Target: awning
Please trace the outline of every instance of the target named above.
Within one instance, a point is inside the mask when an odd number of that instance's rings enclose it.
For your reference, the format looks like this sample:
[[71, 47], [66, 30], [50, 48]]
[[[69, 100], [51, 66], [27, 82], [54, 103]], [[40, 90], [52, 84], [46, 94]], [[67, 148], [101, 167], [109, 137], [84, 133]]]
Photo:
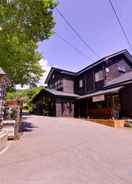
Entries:
[[87, 98], [96, 96], [101, 95], [110, 94], [114, 93], [118, 93], [120, 90], [121, 89], [125, 86], [121, 86], [123, 87], [112, 88], [112, 89], [101, 90], [97, 92], [92, 93], [87, 95], [80, 96], [79, 99]]
[[45, 88], [45, 91], [49, 92], [49, 93], [54, 95], [57, 96], [71, 97], [72, 97], [76, 98], [80, 96], [79, 95], [72, 93], [68, 93], [60, 91], [55, 90], [53, 89]]

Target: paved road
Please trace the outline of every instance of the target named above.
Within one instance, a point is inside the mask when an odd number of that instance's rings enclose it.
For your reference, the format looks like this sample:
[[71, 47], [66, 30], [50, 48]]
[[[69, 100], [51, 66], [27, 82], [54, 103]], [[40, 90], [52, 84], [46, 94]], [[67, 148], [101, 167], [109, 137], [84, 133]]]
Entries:
[[1, 155], [0, 156], [0, 184], [132, 184], [132, 129], [115, 129], [82, 120], [67, 118], [52, 118], [37, 116], [28, 116], [24, 117], [25, 125], [25, 131], [20, 141], [13, 142], [7, 152]]

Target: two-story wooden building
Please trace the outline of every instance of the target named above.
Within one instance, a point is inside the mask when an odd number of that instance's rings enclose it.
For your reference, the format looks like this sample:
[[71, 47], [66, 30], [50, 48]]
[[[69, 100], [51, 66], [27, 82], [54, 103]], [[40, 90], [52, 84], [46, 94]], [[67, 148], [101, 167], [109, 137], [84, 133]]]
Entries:
[[45, 115], [56, 116], [68, 116], [98, 118], [113, 118], [132, 117], [132, 57], [126, 49], [103, 58], [89, 66], [80, 71], [76, 73], [56, 68], [51, 68], [51, 69], [46, 80], [48, 87], [40, 92], [33, 100], [34, 112]]

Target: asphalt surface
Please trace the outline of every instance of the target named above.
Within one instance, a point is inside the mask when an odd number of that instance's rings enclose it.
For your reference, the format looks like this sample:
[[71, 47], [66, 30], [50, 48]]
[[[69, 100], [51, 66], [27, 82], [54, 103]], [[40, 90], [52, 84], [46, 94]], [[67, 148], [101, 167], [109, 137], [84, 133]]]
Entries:
[[83, 120], [68, 118], [53, 118], [38, 116], [25, 116], [23, 120], [24, 122], [24, 133], [20, 140], [11, 142], [8, 150], [4, 153], [0, 155], [0, 184], [132, 184], [132, 129], [124, 128], [120, 129], [116, 129]]

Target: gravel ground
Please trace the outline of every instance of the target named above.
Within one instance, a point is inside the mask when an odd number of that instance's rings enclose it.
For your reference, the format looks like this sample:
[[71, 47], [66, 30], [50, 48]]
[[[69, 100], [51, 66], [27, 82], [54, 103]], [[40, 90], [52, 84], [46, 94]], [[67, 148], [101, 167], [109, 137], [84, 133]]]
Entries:
[[38, 116], [26, 116], [23, 118], [24, 124], [24, 133], [20, 140], [12, 142], [8, 150], [4, 154], [0, 155], [0, 184], [132, 184], [132, 129], [125, 128], [117, 129], [96, 124], [88, 121], [70, 118], [54, 118]]

